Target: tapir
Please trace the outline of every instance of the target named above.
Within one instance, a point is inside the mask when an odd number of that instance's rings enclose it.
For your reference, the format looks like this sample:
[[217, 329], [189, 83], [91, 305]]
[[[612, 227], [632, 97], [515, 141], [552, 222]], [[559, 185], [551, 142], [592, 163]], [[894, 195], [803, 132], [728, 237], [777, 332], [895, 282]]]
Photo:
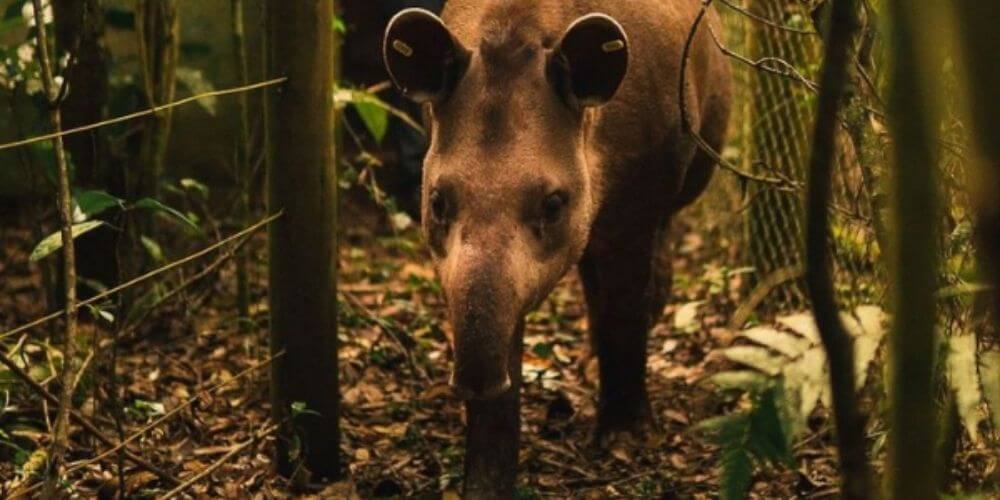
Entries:
[[591, 341], [600, 372], [595, 441], [602, 446], [646, 433], [654, 421], [645, 385], [647, 336], [669, 297], [672, 276], [668, 232], [673, 216], [704, 192], [716, 166], [709, 148], [720, 149], [725, 138], [731, 103], [729, 62], [711, 37], [722, 33], [717, 13], [709, 11], [690, 38], [703, 4], [697, 0], [448, 0], [441, 17], [420, 9], [403, 10], [389, 22], [384, 40], [385, 65], [398, 90], [423, 106], [430, 144], [424, 161], [422, 215], [424, 234], [445, 296], [454, 364], [451, 381], [454, 393], [465, 401], [467, 415], [465, 490], [467, 498], [512, 498], [518, 461], [519, 407], [524, 316], [543, 301], [565, 274], [578, 268], [585, 295]]

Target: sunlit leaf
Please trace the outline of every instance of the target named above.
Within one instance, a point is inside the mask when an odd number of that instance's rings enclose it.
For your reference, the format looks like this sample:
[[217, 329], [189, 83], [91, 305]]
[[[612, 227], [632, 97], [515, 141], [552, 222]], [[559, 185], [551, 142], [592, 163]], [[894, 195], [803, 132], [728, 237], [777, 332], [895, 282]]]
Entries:
[[[43, 239], [34, 249], [29, 258], [31, 262], [36, 262], [55, 252], [63, 247], [62, 231], [57, 231]], [[74, 240], [84, 234], [104, 225], [104, 221], [89, 221], [71, 226], [71, 233]]]
[[200, 232], [200, 228], [195, 222], [185, 215], [177, 210], [151, 198], [144, 198], [134, 203], [134, 208], [150, 210], [162, 212], [183, 223], [195, 230]]
[[974, 334], [955, 334], [948, 339], [948, 356], [947, 361], [948, 381], [955, 395], [955, 401], [959, 416], [966, 430], [974, 441], [978, 441], [979, 436], [978, 425], [983, 417], [979, 407], [982, 400], [976, 358], [976, 339]]
[[809, 341], [799, 337], [767, 327], [757, 327], [741, 332], [740, 336], [744, 337], [756, 343], [774, 350], [788, 357], [793, 358], [800, 355], [811, 346]]
[[981, 361], [980, 365], [982, 385], [984, 397], [991, 411], [994, 432], [1000, 435], [1000, 350], [996, 350], [986, 352], [981, 355]]
[[[200, 95], [209, 93], [216, 90], [214, 85], [208, 80], [203, 71], [188, 67], [178, 67], [176, 70], [176, 77], [179, 83], [186, 87], [192, 95]], [[200, 97], [197, 102], [209, 115], [215, 116], [217, 112], [218, 102], [218, 97]]]
[[760, 347], [748, 346], [736, 346], [722, 350], [725, 357], [737, 363], [742, 364], [760, 371], [771, 376], [775, 376], [781, 373], [782, 368], [785, 364], [780, 356], [771, 354], [768, 350]]

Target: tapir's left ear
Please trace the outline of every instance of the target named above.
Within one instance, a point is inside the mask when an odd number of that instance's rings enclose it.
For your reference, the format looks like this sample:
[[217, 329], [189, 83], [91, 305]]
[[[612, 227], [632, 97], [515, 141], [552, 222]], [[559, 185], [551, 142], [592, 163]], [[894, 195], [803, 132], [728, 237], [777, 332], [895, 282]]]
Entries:
[[549, 63], [549, 79], [563, 99], [570, 105], [580, 107], [603, 105], [613, 98], [627, 73], [629, 54], [628, 40], [623, 28], [616, 20], [604, 14], [595, 13], [581, 17], [571, 24], [551, 55]]
[[457, 40], [439, 17], [424, 9], [410, 8], [399, 12], [390, 22], [385, 33], [383, 53], [386, 67], [396, 86], [408, 97], [418, 102], [436, 102], [446, 99], [468, 68], [469, 53]]

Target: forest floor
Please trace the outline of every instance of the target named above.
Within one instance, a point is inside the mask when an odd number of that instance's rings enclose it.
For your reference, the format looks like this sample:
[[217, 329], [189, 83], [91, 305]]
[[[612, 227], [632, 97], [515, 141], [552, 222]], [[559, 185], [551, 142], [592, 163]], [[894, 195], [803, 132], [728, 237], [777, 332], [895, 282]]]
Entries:
[[[122, 339], [115, 350], [107, 333], [87, 324], [82, 333], [96, 353], [81, 384], [80, 410], [115, 440], [150, 427], [130, 448], [182, 481], [217, 463], [217, 470], [185, 491], [194, 497], [269, 498], [304, 492], [316, 498], [381, 497], [456, 498], [461, 488], [463, 406], [452, 398], [447, 386], [450, 364], [439, 292], [415, 231], [399, 234], [348, 233], [342, 240], [341, 267], [340, 355], [343, 404], [343, 444], [348, 480], [334, 485], [314, 486], [306, 476], [287, 481], [275, 475], [270, 458], [274, 438], [268, 432], [268, 389], [264, 237], [258, 234], [247, 247], [258, 265], [253, 272], [254, 317], [248, 333], [240, 333], [234, 303], [233, 266], [224, 266], [221, 273], [154, 313], [143, 329]], [[718, 451], [688, 430], [693, 424], [731, 409], [737, 402], [724, 400], [702, 381], [725, 365], [716, 351], [735, 340], [726, 323], [740, 299], [740, 275], [723, 273], [719, 257], [729, 251], [682, 221], [676, 225], [674, 297], [650, 336], [648, 384], [659, 429], [644, 445], [601, 452], [590, 445], [598, 371], [588, 355], [585, 308], [577, 277], [569, 275], [540, 309], [528, 317], [525, 344], [522, 437], [519, 477], [519, 498], [716, 498], [718, 489]], [[54, 410], [8, 379], [0, 379], [0, 389], [9, 396], [0, 414], [0, 439], [0, 497], [31, 490], [33, 482], [24, 478], [34, 449], [44, 449]], [[753, 498], [831, 498], [836, 495], [835, 454], [827, 418], [816, 418], [809, 435], [796, 447], [797, 470], [764, 468], [755, 476]], [[26, 264], [34, 243], [28, 218], [21, 216], [21, 224], [0, 226], [0, 330], [22, 324], [45, 314], [39, 266]], [[67, 482], [81, 497], [113, 498], [121, 480], [131, 498], [156, 497], [171, 489], [154, 474], [127, 462], [119, 475], [118, 454], [90, 462], [107, 448], [74, 426]], [[18, 339], [1, 339], [9, 345], [24, 344], [23, 358], [44, 383], [51, 379], [47, 361], [55, 350], [44, 344], [45, 328]], [[120, 406], [109, 394], [122, 393]]]

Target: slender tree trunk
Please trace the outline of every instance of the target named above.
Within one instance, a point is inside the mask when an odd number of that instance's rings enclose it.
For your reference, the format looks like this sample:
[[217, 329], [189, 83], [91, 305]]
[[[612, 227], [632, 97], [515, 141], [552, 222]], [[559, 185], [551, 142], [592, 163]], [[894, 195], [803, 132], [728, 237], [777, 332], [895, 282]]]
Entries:
[[[250, 222], [250, 192], [252, 184], [251, 169], [249, 162], [251, 148], [250, 139], [250, 127], [248, 95], [241, 92], [237, 97], [240, 123], [234, 172], [238, 192], [237, 217], [238, 227], [247, 227]], [[244, 0], [232, 0], [231, 9], [233, 38], [234, 60], [237, 70], [238, 86], [248, 86], [247, 50], [245, 26]], [[248, 269], [248, 253], [241, 250], [236, 257], [237, 279], [237, 307], [240, 318], [238, 331], [245, 333], [249, 331], [250, 311], [250, 297]]]
[[[110, 54], [105, 44], [105, 26], [101, 0], [65, 0], [52, 3], [55, 12], [56, 40], [59, 53], [70, 53], [73, 61], [65, 71], [69, 92], [60, 108], [64, 127], [68, 129], [104, 121], [108, 116]], [[68, 136], [65, 140], [66, 147], [73, 159], [76, 186], [83, 189], [101, 189], [121, 198], [127, 197], [121, 165], [113, 162], [107, 130], [100, 128], [86, 133]], [[78, 273], [80, 277], [96, 281], [108, 287], [117, 284], [118, 270], [116, 255], [117, 232], [110, 227], [103, 227], [82, 236], [75, 242], [78, 256]], [[80, 286], [81, 299], [97, 292], [85, 286]]]
[[[76, 367], [77, 298], [76, 289], [77, 281], [74, 243], [72, 234], [73, 214], [71, 188], [67, 157], [62, 137], [57, 137], [53, 141], [58, 171], [58, 205], [62, 225], [64, 286], [65, 290], [65, 335], [63, 351], [63, 366], [60, 380], [61, 390], [57, 415], [51, 446], [49, 468], [47, 472], [44, 496], [50, 498], [55, 496], [64, 465], [65, 453], [68, 446], [69, 416], [72, 409], [72, 396]], [[53, 131], [58, 132], [62, 131], [61, 115], [58, 108], [59, 88], [55, 85], [42, 0], [33, 0], [34, 15], [37, 28], [36, 32], [37, 52], [39, 56], [46, 101], [51, 106], [49, 117]]]
[[807, 281], [815, 317], [829, 361], [834, 411], [841, 467], [843, 497], [847, 499], [864, 499], [872, 497], [872, 475], [868, 465], [865, 435], [865, 420], [858, 405], [855, 388], [853, 343], [840, 319], [831, 273], [830, 239], [830, 218], [831, 184], [837, 149], [838, 116], [849, 81], [849, 69], [855, 35], [859, 28], [856, 0], [834, 0], [826, 45], [809, 177], [809, 189], [807, 200]]
[[[136, 25], [142, 72], [142, 83], [147, 105], [152, 106], [167, 104], [174, 101], [176, 92], [176, 69], [178, 61], [180, 44], [179, 17], [176, 0], [138, 0]], [[132, 170], [133, 179], [129, 180], [132, 190], [131, 196], [136, 199], [147, 196], [157, 198], [171, 129], [173, 109], [167, 109], [148, 118], [143, 129], [138, 162]], [[141, 225], [140, 230], [151, 230], [147, 221]]]
[[[268, 173], [269, 210], [273, 213], [283, 211], [284, 216], [269, 227], [269, 269], [272, 354], [286, 353], [272, 364], [272, 405], [275, 422], [283, 424], [276, 451], [279, 471], [288, 476], [295, 467], [290, 453], [298, 442], [305, 467], [315, 475], [328, 478], [339, 476], [339, 380], [337, 368], [336, 227], [336, 163], [334, 145], [334, 110], [332, 100], [334, 77], [335, 40], [332, 25], [335, 3], [331, 0], [294, 1], [267, 0], [267, 33], [271, 48], [269, 60], [270, 76], [289, 78], [283, 87], [270, 94], [271, 168]], [[308, 412], [293, 412], [292, 406], [303, 402]]]
[[938, 498], [939, 467], [936, 455], [938, 416], [934, 396], [936, 392], [934, 358], [936, 348], [935, 327], [937, 319], [935, 294], [938, 284], [938, 222], [940, 218], [937, 188], [935, 137], [939, 121], [934, 109], [937, 105], [933, 81], [943, 61], [926, 41], [936, 40], [933, 25], [941, 23], [933, 1], [888, 0], [883, 3], [891, 25], [887, 38], [892, 57], [890, 93], [888, 102], [890, 131], [894, 141], [893, 208], [894, 241], [889, 250], [893, 276], [895, 325], [890, 337], [890, 354], [891, 430], [887, 471], [892, 499], [911, 500]]
[[1000, 141], [996, 141], [996, 131], [1000, 129], [1000, 97], [996, 94], [1000, 85], [1000, 60], [996, 57], [1000, 50], [1000, 39], [996, 35], [996, 22], [1000, 17], [1000, 3], [971, 0], [958, 0], [955, 4], [957, 24], [963, 28], [958, 30], [966, 74], [978, 159], [977, 181], [972, 185], [977, 207], [977, 231], [980, 257], [985, 277], [995, 288], [993, 294], [994, 324], [1000, 323], [1000, 294], [995, 289], [1000, 286]]

